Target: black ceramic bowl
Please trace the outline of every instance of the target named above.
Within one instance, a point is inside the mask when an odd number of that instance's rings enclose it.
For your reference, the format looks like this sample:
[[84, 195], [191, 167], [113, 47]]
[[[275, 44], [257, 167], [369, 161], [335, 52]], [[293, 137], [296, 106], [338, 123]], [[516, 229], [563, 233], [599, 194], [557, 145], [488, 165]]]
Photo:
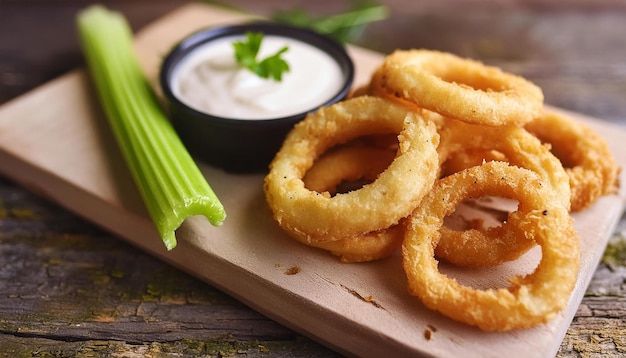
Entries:
[[[328, 37], [306, 29], [265, 22], [257, 22], [245, 24], [211, 28], [193, 34], [180, 42], [165, 58], [161, 68], [160, 79], [163, 92], [168, 102], [173, 124], [182, 140], [192, 154], [204, 162], [231, 172], [248, 173], [266, 171], [269, 163], [279, 149], [286, 135], [293, 125], [321, 106], [326, 106], [341, 100], [346, 96], [351, 87], [354, 75], [354, 67], [351, 59], [342, 45]], [[327, 98], [299, 113], [277, 118], [248, 120], [244, 118], [226, 118], [201, 111], [190, 107], [178, 98], [173, 89], [173, 77], [178, 64], [196, 49], [208, 43], [222, 38], [245, 34], [250, 31], [296, 39], [320, 49], [336, 61], [341, 71], [341, 86], [333, 93], [328, 93]], [[299, 91], [307, 91], [307, 88], [300, 88]], [[309, 71], [317, 71], [314, 67]]]

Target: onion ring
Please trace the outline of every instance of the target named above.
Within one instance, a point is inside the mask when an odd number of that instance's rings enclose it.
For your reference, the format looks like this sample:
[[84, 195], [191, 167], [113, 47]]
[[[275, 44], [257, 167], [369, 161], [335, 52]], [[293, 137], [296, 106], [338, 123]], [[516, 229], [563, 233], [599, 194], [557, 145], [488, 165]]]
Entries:
[[[565, 306], [576, 282], [579, 265], [579, 240], [568, 211], [556, 201], [555, 193], [534, 173], [526, 169], [510, 166], [502, 162], [489, 162], [438, 180], [433, 189], [423, 200], [417, 209], [408, 219], [406, 234], [402, 248], [404, 269], [407, 276], [409, 293], [420, 298], [424, 305], [455, 320], [476, 326], [485, 331], [500, 331], [529, 327], [548, 321]], [[434, 251], [439, 242], [443, 218], [453, 212], [456, 206], [467, 197], [478, 197], [482, 195], [495, 195], [519, 199], [521, 210], [518, 232], [525, 233], [541, 246], [542, 258], [534, 272], [528, 276], [511, 278], [511, 287], [481, 290], [461, 285], [456, 280], [439, 273]]]
[[541, 115], [531, 122], [525, 125], [526, 129], [542, 141], [550, 144], [552, 152], [560, 159], [568, 174], [572, 193], [571, 204], [571, 211], [575, 212], [583, 210], [597, 200], [601, 196], [615, 193], [619, 186], [618, 178], [620, 169], [616, 164], [605, 140], [585, 124], [552, 110], [545, 109]]
[[394, 96], [403, 101], [410, 101], [418, 106], [443, 115], [470, 123], [496, 126], [501, 125], [521, 125], [530, 121], [540, 114], [543, 103], [543, 92], [539, 87], [522, 77], [502, 71], [500, 68], [489, 66], [477, 61], [461, 58], [449, 53], [419, 49], [412, 50], [397, 50], [388, 55], [372, 79], [369, 90], [377, 94], [386, 93], [383, 97]]
[[[436, 148], [440, 139], [434, 123], [423, 120], [418, 113], [409, 110], [405, 107], [377, 97], [359, 96], [318, 110], [294, 126], [270, 165], [270, 171], [265, 178], [264, 187], [267, 202], [279, 226], [292, 236], [299, 236], [301, 241], [332, 241], [353, 237], [392, 226], [410, 214], [435, 181], [438, 169], [438, 157]], [[302, 178], [320, 155], [333, 146], [364, 135], [398, 133], [399, 144], [398, 153], [387, 169], [374, 181], [358, 190], [329, 197], [305, 188]]]
[[361, 145], [352, 145], [344, 147], [323, 154], [306, 173], [303, 179], [306, 188], [331, 196], [336, 194], [340, 185], [344, 182], [354, 182], [362, 180], [370, 182], [376, 179], [378, 175], [388, 167], [395, 157], [395, 151], [380, 148]]
[[467, 169], [471, 167], [480, 165], [484, 162], [493, 160], [500, 161], [507, 161], [507, 159], [502, 153], [495, 150], [477, 149], [468, 149], [464, 151], [457, 153], [448, 157], [441, 165], [441, 177], [446, 176]]
[[[378, 147], [373, 147], [362, 145], [351, 145], [330, 151], [321, 156], [307, 172], [303, 180], [305, 187], [329, 196], [335, 195], [343, 182], [347, 181], [351, 182], [363, 180], [370, 182], [376, 179], [378, 175], [388, 167], [395, 157], [395, 151]], [[347, 263], [375, 261], [387, 257], [398, 249], [403, 239], [404, 233], [404, 224], [398, 224], [389, 228], [369, 233], [356, 237], [327, 242], [302, 242], [308, 245], [326, 250], [339, 257], [342, 262]]]
[[382, 259], [387, 257], [394, 253], [400, 246], [404, 237], [404, 219], [399, 223], [388, 228], [364, 234], [359, 236], [342, 239], [336, 241], [318, 242], [308, 242], [303, 240], [301, 236], [293, 236], [294, 239], [306, 245], [322, 249], [328, 251], [334, 255], [339, 257], [341, 262], [348, 263], [368, 262]]
[[440, 163], [443, 167], [448, 159], [460, 154], [473, 151], [475, 154], [482, 151], [487, 154], [486, 159], [499, 157], [495, 154], [487, 151], [495, 151], [500, 153], [512, 164], [534, 171], [551, 185], [556, 191], [560, 201], [568, 210], [570, 205], [571, 193], [569, 178], [560, 160], [550, 151], [550, 147], [542, 144], [540, 140], [521, 127], [509, 126], [494, 127], [468, 124], [457, 120], [448, 120], [439, 131], [441, 143], [438, 148]]
[[389, 66], [384, 62], [373, 74], [367, 87], [360, 89], [361, 93], [366, 93], [370, 95], [385, 98], [399, 103], [414, 109], [415, 110], [420, 110], [424, 107], [420, 107], [421, 101], [419, 104], [406, 97], [398, 95], [396, 92], [389, 90], [386, 86], [387, 76], [386, 74]]
[[[521, 127], [508, 126], [498, 127], [472, 125], [456, 120], [449, 120], [440, 131], [441, 141], [438, 151], [442, 165], [450, 158], [465, 152], [481, 153], [492, 149], [503, 155], [510, 164], [531, 170], [550, 185], [557, 194], [556, 201], [566, 209], [569, 209], [571, 195], [568, 176], [558, 159], [552, 154], [547, 146], [541, 144], [539, 140]], [[501, 225], [482, 229], [480, 223], [471, 229], [462, 231], [456, 231], [444, 226], [441, 230], [442, 236], [435, 252], [437, 257], [460, 266], [471, 266], [478, 267], [493, 266], [516, 259], [537, 244], [532, 240], [526, 239], [522, 236], [512, 237], [514, 232], [513, 228], [519, 224], [513, 219], [515, 212]], [[486, 156], [484, 160], [492, 159]]]

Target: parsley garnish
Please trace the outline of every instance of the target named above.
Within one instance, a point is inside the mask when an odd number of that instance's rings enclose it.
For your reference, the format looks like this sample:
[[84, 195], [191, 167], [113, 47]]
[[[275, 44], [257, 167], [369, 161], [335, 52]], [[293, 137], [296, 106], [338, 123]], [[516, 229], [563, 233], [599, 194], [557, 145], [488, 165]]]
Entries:
[[282, 80], [282, 76], [284, 72], [288, 72], [290, 68], [289, 64], [280, 56], [288, 50], [287, 46], [283, 47], [275, 54], [267, 57], [260, 61], [256, 60], [264, 36], [263, 33], [255, 32], [247, 32], [245, 41], [237, 41], [233, 43], [236, 61], [239, 65], [248, 69], [262, 78], [271, 78], [279, 82]]

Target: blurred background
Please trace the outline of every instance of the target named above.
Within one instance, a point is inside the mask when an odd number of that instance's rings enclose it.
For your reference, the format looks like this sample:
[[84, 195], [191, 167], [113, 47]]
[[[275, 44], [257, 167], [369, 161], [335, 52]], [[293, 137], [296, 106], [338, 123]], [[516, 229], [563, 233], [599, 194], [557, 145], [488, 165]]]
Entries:
[[[400, 48], [422, 47], [447, 51], [498, 65], [532, 79], [544, 89], [547, 103], [616, 122], [621, 122], [626, 106], [622, 100], [626, 92], [626, 0], [458, 0], [428, 1], [398, 0], [380, 0], [376, 2], [388, 9], [388, 15], [384, 20], [373, 22], [352, 42], [385, 53]], [[85, 0], [0, 0], [0, 104], [45, 81], [81, 65], [82, 59], [77, 43], [73, 23], [76, 11], [94, 2]], [[228, 1], [207, 1], [270, 17], [281, 11], [298, 9], [312, 17], [345, 12], [355, 7], [355, 0], [267, 0], [232, 0]], [[124, 12], [136, 30], [155, 19], [187, 2], [180, 0], [108, 0], [101, 3]], [[559, 76], [559, 81], [552, 81], [552, 76]]]

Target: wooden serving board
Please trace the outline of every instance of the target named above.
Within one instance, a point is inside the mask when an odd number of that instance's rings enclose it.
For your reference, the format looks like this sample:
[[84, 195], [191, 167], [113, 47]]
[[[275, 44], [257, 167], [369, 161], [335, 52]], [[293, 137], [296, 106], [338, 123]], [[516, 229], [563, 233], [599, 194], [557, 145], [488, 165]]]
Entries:
[[[408, 295], [399, 254], [379, 262], [363, 264], [343, 264], [327, 253], [303, 246], [285, 236], [272, 220], [262, 192], [263, 175], [231, 175], [200, 163], [201, 168], [226, 207], [228, 217], [224, 226], [216, 228], [200, 217], [191, 218], [177, 231], [178, 247], [167, 253], [151, 222], [107, 125], [85, 71], [76, 70], [4, 105], [0, 110], [0, 171], [6, 176], [114, 233], [156, 256], [220, 288], [264, 314], [345, 354], [360, 356], [399, 356], [418, 355], [442, 357], [550, 357], [554, 355], [575, 313], [607, 242], [624, 208], [626, 194], [623, 187], [618, 195], [604, 197], [586, 211], [574, 216], [581, 239], [582, 264], [578, 282], [567, 308], [549, 323], [535, 328], [504, 333], [487, 333], [448, 319], [423, 307], [419, 300]], [[242, 21], [243, 15], [193, 3], [184, 7], [146, 28], [137, 35], [136, 48], [148, 76], [155, 85], [160, 60], [172, 45], [190, 32], [209, 25]], [[468, 280], [478, 275], [488, 282], [499, 282], [513, 273], [530, 272], [536, 263], [537, 252], [513, 264], [468, 274], [449, 272]], [[606, 138], [621, 166], [626, 168], [626, 154], [620, 147], [626, 140], [626, 132], [591, 118], [575, 115], [589, 124]], [[372, 71], [382, 59], [382, 55], [357, 48], [350, 48], [357, 70], [356, 85], [366, 83]], [[626, 183], [623, 172], [621, 182]]]

